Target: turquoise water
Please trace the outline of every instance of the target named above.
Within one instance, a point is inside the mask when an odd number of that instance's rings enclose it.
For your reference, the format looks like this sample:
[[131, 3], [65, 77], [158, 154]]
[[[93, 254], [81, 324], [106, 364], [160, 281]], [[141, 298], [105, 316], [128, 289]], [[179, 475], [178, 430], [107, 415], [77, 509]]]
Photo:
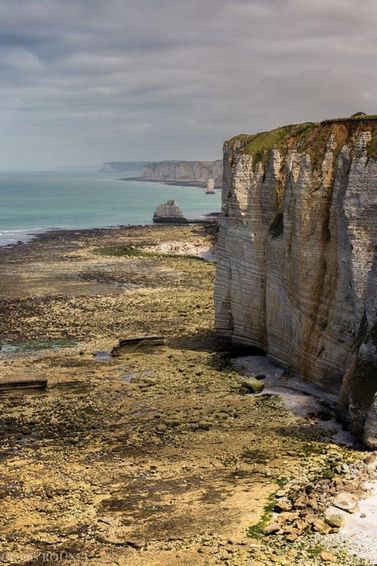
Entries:
[[94, 173], [44, 172], [0, 172], [0, 246], [21, 240], [25, 241], [34, 234], [50, 228], [89, 228], [122, 225], [152, 224], [153, 212], [157, 205], [169, 199], [175, 199], [187, 217], [197, 217], [210, 212], [220, 211], [220, 190], [214, 195], [206, 195], [203, 189], [191, 187], [175, 187], [157, 183], [118, 180], [112, 175]]

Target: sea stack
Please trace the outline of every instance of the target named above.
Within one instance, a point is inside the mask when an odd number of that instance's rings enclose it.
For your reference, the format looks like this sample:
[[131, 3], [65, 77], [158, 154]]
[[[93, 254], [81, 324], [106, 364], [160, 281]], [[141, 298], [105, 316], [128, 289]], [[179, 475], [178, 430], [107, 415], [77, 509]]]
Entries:
[[273, 359], [295, 371], [303, 378], [338, 396], [340, 413], [357, 435], [371, 448], [377, 448], [377, 148], [377, 117], [359, 115], [348, 118], [293, 125], [254, 135], [240, 135], [224, 144], [224, 174], [222, 211], [219, 222], [218, 265], [215, 296], [217, 332], [236, 343], [260, 347]]
[[214, 178], [210, 178], [208, 181], [206, 190], [206, 194], [215, 194], [215, 190], [214, 189], [215, 185], [215, 181]]
[[159, 205], [156, 209], [153, 216], [153, 222], [156, 223], [185, 224], [189, 222], [184, 216], [182, 211], [177, 204], [176, 200], [169, 200], [164, 203]]

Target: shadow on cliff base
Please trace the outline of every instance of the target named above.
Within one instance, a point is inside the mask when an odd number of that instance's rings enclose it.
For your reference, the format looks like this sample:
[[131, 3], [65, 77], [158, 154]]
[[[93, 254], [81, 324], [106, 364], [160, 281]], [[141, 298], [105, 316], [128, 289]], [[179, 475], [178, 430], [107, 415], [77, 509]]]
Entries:
[[180, 350], [189, 350], [205, 352], [220, 352], [230, 357], [228, 358], [236, 358], [242, 356], [267, 356], [266, 352], [261, 349], [256, 347], [232, 344], [231, 340], [220, 336], [213, 330], [205, 330], [197, 333], [174, 337], [170, 338], [168, 341], [169, 346], [173, 349]]

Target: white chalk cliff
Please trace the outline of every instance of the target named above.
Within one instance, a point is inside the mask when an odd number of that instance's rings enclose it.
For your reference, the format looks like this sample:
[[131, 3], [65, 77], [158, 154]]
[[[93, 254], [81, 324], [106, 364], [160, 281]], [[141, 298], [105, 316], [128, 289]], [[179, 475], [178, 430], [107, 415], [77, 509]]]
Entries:
[[205, 186], [210, 178], [214, 178], [215, 182], [215, 186], [221, 186], [222, 178], [222, 163], [219, 159], [215, 161], [169, 161], [153, 162], [146, 165], [142, 174], [142, 178], [146, 180], [158, 181], [165, 182], [163, 181], [180, 182], [178, 181], [198, 183]]
[[219, 230], [219, 257], [215, 292], [216, 327], [219, 334], [230, 337], [233, 342], [260, 347], [277, 361], [294, 370], [306, 379], [338, 394], [340, 411], [356, 433], [371, 447], [377, 448], [377, 182], [377, 118], [373, 116], [357, 116], [347, 119], [289, 126], [253, 136], [240, 135], [224, 144], [223, 204]]

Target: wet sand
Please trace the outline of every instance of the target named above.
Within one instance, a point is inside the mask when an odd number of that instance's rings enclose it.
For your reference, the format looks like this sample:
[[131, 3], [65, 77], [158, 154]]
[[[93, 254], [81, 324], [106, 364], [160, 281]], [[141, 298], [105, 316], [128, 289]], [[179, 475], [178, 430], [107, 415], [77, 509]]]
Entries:
[[[54, 564], [61, 559], [73, 564], [148, 566], [200, 565], [321, 564], [320, 556], [310, 552], [311, 541], [290, 544], [266, 537], [250, 538], [246, 530], [264, 516], [270, 497], [282, 484], [311, 470], [327, 470], [330, 462], [359, 461], [365, 456], [357, 450], [332, 444], [328, 431], [318, 419], [291, 414], [276, 395], [245, 395], [240, 389], [240, 374], [230, 364], [226, 346], [217, 340], [213, 330], [213, 289], [215, 265], [190, 256], [156, 253], [149, 250], [175, 250], [178, 242], [202, 249], [213, 246], [213, 237], [201, 225], [177, 227], [168, 226], [48, 232], [27, 243], [0, 249], [0, 341], [7, 346], [0, 356], [1, 375], [48, 379], [47, 391], [0, 394], [0, 564]], [[114, 357], [109, 354], [121, 339], [151, 335], [165, 338], [165, 344], [124, 347]], [[343, 553], [337, 564], [361, 564]]]

